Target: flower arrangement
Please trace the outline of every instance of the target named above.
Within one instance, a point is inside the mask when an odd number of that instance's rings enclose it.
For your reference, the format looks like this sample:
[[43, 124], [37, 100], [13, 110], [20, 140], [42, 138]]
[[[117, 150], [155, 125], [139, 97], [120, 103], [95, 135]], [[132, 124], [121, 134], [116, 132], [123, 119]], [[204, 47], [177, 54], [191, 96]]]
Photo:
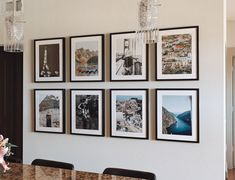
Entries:
[[8, 142], [10, 140], [7, 138], [3, 139], [5, 138], [1, 135], [0, 136], [0, 166], [2, 166], [3, 170], [3, 172], [5, 172], [10, 169], [4, 159], [5, 156], [10, 156], [14, 154], [11, 152], [11, 148], [13, 147], [17, 147], [17, 146], [12, 144]]

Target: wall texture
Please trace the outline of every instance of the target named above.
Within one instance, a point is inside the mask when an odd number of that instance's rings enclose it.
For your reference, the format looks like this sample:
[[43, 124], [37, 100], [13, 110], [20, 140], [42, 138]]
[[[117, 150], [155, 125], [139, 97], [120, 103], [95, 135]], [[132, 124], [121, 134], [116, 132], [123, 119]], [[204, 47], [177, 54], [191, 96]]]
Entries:
[[[3, 29], [2, 26], [3, 28], [2, 18], [0, 18], [0, 45], [3, 44]], [[0, 8], [1, 8], [1, 7], [0, 6]]]
[[227, 47], [235, 47], [235, 21], [227, 21]]
[[[91, 0], [25, 0], [25, 17], [27, 22], [25, 28], [26, 32], [25, 39], [24, 68], [24, 163], [29, 163], [36, 158], [42, 158], [55, 159], [74, 163], [77, 170], [101, 172], [108, 166], [147, 170], [156, 173], [159, 180], [167, 180], [171, 179], [180, 180], [186, 179], [191, 180], [224, 180], [224, 80], [224, 67], [223, 6], [223, 0], [208, 0], [204, 1], [186, 0], [163, 0], [161, 9], [160, 18], [162, 28], [196, 25], [200, 25], [200, 81], [174, 82], [157, 82], [153, 80], [154, 74], [154, 55], [150, 55], [150, 71], [151, 77], [149, 82], [119, 82], [87, 83], [70, 83], [67, 78], [67, 83], [61, 83], [39, 84], [33, 83], [33, 39], [54, 37], [104, 33], [135, 30], [136, 26], [136, 0], [101, 0], [97, 1]], [[150, 89], [150, 132], [151, 140], [136, 140], [80, 136], [50, 134], [33, 132], [33, 89], [38, 88], [101, 88], [105, 89], [126, 87]], [[154, 141], [155, 127], [155, 113], [154, 88], [200, 88], [200, 144]], [[67, 47], [67, 76], [69, 75], [69, 51]], [[106, 65], [109, 65], [109, 51], [106, 51]], [[107, 117], [109, 117], [109, 98], [107, 94]], [[69, 112], [69, 102], [67, 98], [67, 112]], [[71, 114], [67, 113], [67, 122]], [[107, 49], [109, 49], [107, 38]], [[109, 118], [105, 120], [108, 124]]]

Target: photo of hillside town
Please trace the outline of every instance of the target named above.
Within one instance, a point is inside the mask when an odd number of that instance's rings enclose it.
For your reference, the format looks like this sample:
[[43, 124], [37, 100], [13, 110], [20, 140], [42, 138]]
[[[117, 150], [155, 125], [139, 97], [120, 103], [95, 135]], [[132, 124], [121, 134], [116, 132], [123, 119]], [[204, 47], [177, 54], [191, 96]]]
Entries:
[[90, 41], [86, 42], [78, 42], [76, 43], [75, 56], [75, 75], [78, 76], [97, 76], [98, 74], [98, 42], [96, 41]]
[[162, 134], [167, 134], [180, 135], [191, 136], [192, 134], [192, 119], [191, 115], [192, 109], [192, 96], [172, 96], [164, 95], [162, 99]]
[[192, 74], [192, 35], [190, 34], [177, 34], [175, 35], [166, 35], [162, 36], [162, 74]]
[[116, 97], [116, 120], [117, 124], [116, 129], [117, 131], [126, 132], [138, 133], [142, 133], [142, 96], [131, 96], [119, 95], [117, 96]]

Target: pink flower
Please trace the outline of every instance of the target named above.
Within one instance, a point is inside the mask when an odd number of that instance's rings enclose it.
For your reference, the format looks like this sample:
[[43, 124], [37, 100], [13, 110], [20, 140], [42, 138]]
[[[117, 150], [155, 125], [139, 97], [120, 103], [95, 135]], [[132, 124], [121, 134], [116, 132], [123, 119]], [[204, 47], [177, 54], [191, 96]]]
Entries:
[[10, 169], [4, 159], [4, 157], [7, 153], [8, 155], [9, 148], [8, 150], [8, 146], [7, 148], [6, 145], [8, 142], [8, 138], [4, 139], [4, 138], [1, 134], [0, 136], [0, 164], [2, 167], [4, 172], [5, 172]]

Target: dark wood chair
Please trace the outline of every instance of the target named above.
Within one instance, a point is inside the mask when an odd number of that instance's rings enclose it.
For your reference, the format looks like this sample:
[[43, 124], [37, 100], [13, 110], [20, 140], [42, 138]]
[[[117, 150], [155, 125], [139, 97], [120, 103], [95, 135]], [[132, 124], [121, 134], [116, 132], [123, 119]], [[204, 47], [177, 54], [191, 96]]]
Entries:
[[34, 165], [43, 166], [52, 167], [64, 169], [74, 170], [74, 165], [69, 163], [62, 162], [50, 160], [40, 159], [36, 159], [34, 160], [33, 160], [31, 164]]
[[151, 173], [152, 172], [148, 172], [133, 170], [117, 168], [106, 168], [103, 173], [104, 174], [114, 175], [121, 176], [137, 178], [139, 178], [151, 180], [156, 180], [156, 178], [155, 174]]

